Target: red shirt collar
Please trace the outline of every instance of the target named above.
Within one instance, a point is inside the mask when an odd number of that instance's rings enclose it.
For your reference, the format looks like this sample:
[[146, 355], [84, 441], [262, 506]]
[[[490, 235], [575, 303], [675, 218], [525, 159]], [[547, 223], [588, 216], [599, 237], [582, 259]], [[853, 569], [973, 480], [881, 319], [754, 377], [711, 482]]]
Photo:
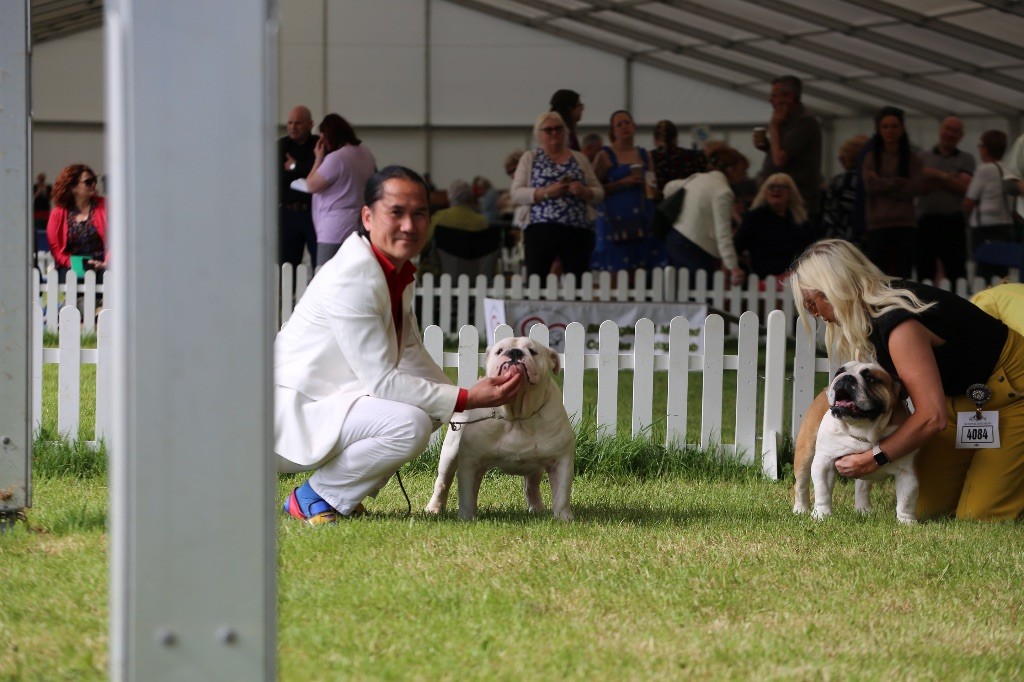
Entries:
[[399, 294], [410, 283], [414, 280], [417, 269], [411, 261], [407, 261], [400, 272], [396, 267], [384, 253], [382, 252], [371, 242], [370, 245], [375, 256], [382, 268], [390, 289], [398, 285]]

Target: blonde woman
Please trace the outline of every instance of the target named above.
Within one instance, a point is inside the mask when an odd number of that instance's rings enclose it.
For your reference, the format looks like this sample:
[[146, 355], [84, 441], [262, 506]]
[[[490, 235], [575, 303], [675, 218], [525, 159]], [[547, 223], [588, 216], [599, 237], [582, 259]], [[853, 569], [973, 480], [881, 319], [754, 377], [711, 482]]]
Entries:
[[787, 272], [793, 261], [813, 239], [808, 223], [806, 207], [791, 177], [784, 173], [777, 173], [768, 177], [757, 193], [734, 238], [734, 242], [737, 253], [748, 252], [751, 272], [762, 278], [772, 275], [777, 276]]
[[[869, 474], [885, 463], [919, 450], [916, 461], [920, 485], [918, 516], [922, 518], [949, 516], [983, 519], [1021, 519], [1024, 515], [1024, 338], [967, 300], [944, 290], [887, 276], [850, 242], [832, 239], [813, 243], [795, 262], [791, 283], [802, 316], [821, 317], [827, 324], [828, 347], [843, 360], [875, 360], [901, 381], [915, 408], [910, 418], [879, 445], [879, 451], [853, 452], [835, 462], [839, 474], [855, 478]], [[965, 396], [969, 386], [984, 383], [992, 394], [983, 409], [997, 412], [1000, 448], [957, 448], [957, 413], [975, 414], [975, 404]]]
[[518, 205], [529, 206], [529, 218], [524, 234], [525, 261], [527, 273], [547, 276], [556, 258], [560, 259], [565, 273], [574, 273], [578, 277], [587, 271], [595, 238], [588, 205], [602, 202], [604, 191], [585, 155], [568, 147], [568, 130], [564, 120], [557, 112], [551, 111], [539, 115], [533, 130], [538, 147], [523, 154], [516, 167], [510, 190], [512, 201]]

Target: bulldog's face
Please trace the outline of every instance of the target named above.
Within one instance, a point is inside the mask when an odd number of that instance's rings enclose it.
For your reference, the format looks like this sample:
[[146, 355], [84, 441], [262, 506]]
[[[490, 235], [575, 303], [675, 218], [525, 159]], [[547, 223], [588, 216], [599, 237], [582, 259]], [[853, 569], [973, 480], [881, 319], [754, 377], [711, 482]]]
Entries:
[[876, 420], [879, 416], [891, 412], [900, 398], [901, 390], [900, 384], [882, 367], [874, 363], [851, 362], [842, 366], [837, 372], [827, 392], [829, 406], [833, 416], [841, 421]]
[[498, 376], [515, 371], [522, 372], [529, 384], [536, 384], [552, 372], [557, 372], [559, 368], [559, 357], [557, 352], [541, 345], [526, 337], [516, 337], [503, 340], [488, 348], [486, 352], [487, 357], [485, 368], [487, 376]]

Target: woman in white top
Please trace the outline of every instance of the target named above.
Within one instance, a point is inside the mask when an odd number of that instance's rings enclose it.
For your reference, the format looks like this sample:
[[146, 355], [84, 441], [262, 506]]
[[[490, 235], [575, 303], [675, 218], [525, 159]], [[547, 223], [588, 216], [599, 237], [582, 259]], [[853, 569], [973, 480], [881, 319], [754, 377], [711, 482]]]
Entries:
[[741, 155], [733, 149], [723, 146], [709, 155], [708, 162], [709, 172], [696, 173], [685, 179], [669, 182], [663, 190], [667, 198], [683, 187], [686, 192], [681, 213], [666, 238], [666, 247], [672, 267], [685, 267], [689, 270], [691, 287], [695, 285], [696, 270], [706, 270], [710, 276], [717, 267], [716, 261], [720, 259], [729, 271], [731, 284], [739, 286], [745, 279], [744, 270], [740, 267], [733, 241], [731, 218], [734, 196], [730, 184], [742, 180], [744, 175]]
[[377, 168], [373, 154], [360, 140], [349, 123], [338, 114], [332, 113], [324, 117], [319, 127], [320, 137], [314, 151], [314, 164], [306, 180], [308, 189], [312, 194], [312, 215], [317, 238], [317, 267], [321, 266], [336, 254], [345, 238], [361, 226], [360, 214], [366, 182]]
[[[967, 217], [972, 255], [981, 243], [992, 241], [1013, 241], [1011, 208], [1012, 204], [1004, 194], [1003, 179], [1006, 174], [1001, 162], [1007, 146], [1007, 136], [1003, 131], [989, 130], [980, 135], [979, 156], [982, 162], [975, 171], [963, 201], [963, 210]], [[976, 275], [986, 278], [1007, 275], [1007, 267], [978, 263], [975, 271]]]

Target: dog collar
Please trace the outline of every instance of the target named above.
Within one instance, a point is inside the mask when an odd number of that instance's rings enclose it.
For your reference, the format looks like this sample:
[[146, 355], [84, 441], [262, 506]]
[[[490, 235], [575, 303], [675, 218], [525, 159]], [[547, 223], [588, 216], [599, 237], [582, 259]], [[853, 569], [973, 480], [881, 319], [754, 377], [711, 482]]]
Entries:
[[490, 416], [482, 417], [477, 419], [465, 421], [450, 421], [449, 426], [454, 431], [458, 431], [463, 426], [493, 419], [502, 420], [513, 422], [524, 421], [533, 417], [540, 413], [547, 404], [547, 399], [533, 414], [526, 417], [519, 417], [510, 419], [498, 413], [496, 409], [492, 408]]
[[872, 449], [873, 457], [875, 461], [880, 467], [890, 463], [890, 461], [886, 454], [881, 448], [880, 444], [875, 444]]

